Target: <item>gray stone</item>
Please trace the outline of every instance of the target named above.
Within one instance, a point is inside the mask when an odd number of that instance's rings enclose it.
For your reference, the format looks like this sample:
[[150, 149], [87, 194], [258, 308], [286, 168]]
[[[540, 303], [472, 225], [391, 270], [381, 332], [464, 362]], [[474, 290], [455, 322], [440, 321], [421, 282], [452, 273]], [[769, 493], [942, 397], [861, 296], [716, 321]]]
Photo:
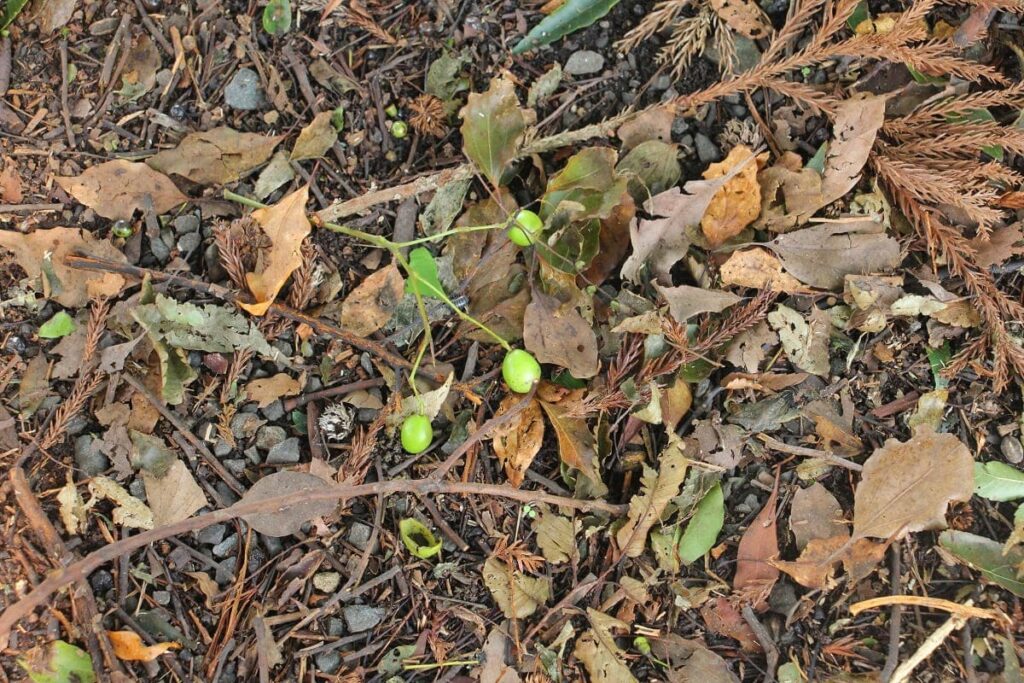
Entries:
[[108, 458], [98, 449], [99, 444], [95, 440], [93, 436], [86, 434], [75, 439], [74, 446], [74, 456], [77, 467], [85, 474], [89, 476], [96, 476], [107, 470], [110, 466]]
[[261, 108], [266, 102], [258, 74], [253, 70], [247, 68], [237, 69], [224, 91], [225, 103], [230, 107], [241, 110], [253, 110]]
[[246, 448], [243, 452], [244, 454], [249, 460], [252, 464], [257, 465], [262, 462], [262, 457], [259, 451], [255, 445]]
[[276, 421], [282, 418], [285, 413], [282, 401], [279, 398], [260, 410], [261, 414], [269, 421]]
[[329, 636], [338, 637], [344, 635], [344, 620], [335, 617], [331, 617], [327, 621], [326, 631]]
[[721, 160], [721, 154], [719, 149], [704, 133], [697, 133], [694, 138], [697, 156], [702, 163], [709, 163]]
[[231, 453], [233, 449], [231, 445], [222, 439], [219, 439], [215, 442], [213, 451], [215, 455], [219, 457], [223, 457]]
[[732, 105], [729, 107], [730, 111], [734, 117], [742, 119], [743, 118], [747, 118], [747, 109], [742, 105], [736, 104], [738, 105]]
[[237, 546], [239, 539], [238, 534], [232, 534], [215, 545], [211, 550], [215, 557], [222, 558], [230, 554]]
[[225, 524], [214, 524], [197, 532], [196, 537], [200, 543], [208, 545], [215, 545], [220, 543], [224, 538], [228, 528]]
[[64, 429], [65, 433], [70, 436], [75, 436], [82, 433], [90, 423], [90, 418], [84, 414], [77, 414], [68, 421]]
[[153, 598], [157, 604], [164, 606], [168, 605], [171, 601], [171, 597], [169, 592], [164, 590], [158, 590], [153, 592]]
[[372, 534], [372, 527], [360, 522], [353, 522], [348, 530], [347, 541], [360, 550], [364, 550], [369, 542]]
[[183, 235], [187, 233], [196, 232], [199, 230], [201, 223], [199, 217], [194, 214], [184, 214], [175, 218], [173, 222], [174, 231], [179, 235]]
[[671, 87], [673, 80], [671, 75], [667, 74], [662, 74], [655, 79], [651, 86], [653, 90], [663, 91]]
[[248, 463], [243, 459], [228, 459], [223, 461], [224, 466], [235, 475], [240, 476], [244, 473]]
[[1024, 448], [1021, 443], [1020, 439], [1012, 435], [1008, 435], [1002, 439], [1000, 446], [1000, 450], [1008, 462], [1014, 464], [1021, 463], [1024, 458]]
[[294, 349], [292, 345], [288, 342], [284, 340], [278, 339], [273, 342], [272, 345], [275, 348], [280, 351], [281, 354], [286, 357], [290, 357], [294, 354]]
[[320, 653], [315, 656], [315, 663], [318, 670], [327, 674], [333, 674], [340, 668], [342, 661], [342, 654], [336, 650]]
[[111, 573], [103, 568], [95, 572], [90, 576], [89, 581], [94, 592], [102, 596], [107, 592], [113, 589], [114, 585], [114, 581]]
[[564, 69], [565, 73], [572, 75], [585, 75], [600, 72], [604, 65], [604, 57], [600, 54], [596, 52], [587, 50], [582, 50], [573, 53], [566, 62]]
[[135, 497], [138, 498], [144, 502], [146, 501], [146, 495], [144, 483], [140, 477], [133, 480], [129, 483], [128, 489], [130, 494]]
[[367, 631], [373, 628], [382, 621], [386, 614], [386, 610], [382, 608], [365, 605], [350, 605], [343, 608], [342, 615], [350, 633], [357, 633]]
[[200, 248], [202, 241], [202, 236], [197, 232], [192, 232], [184, 234], [178, 239], [177, 244], [178, 250], [184, 254], [189, 254]]
[[219, 584], [225, 584], [233, 581], [236, 567], [237, 567], [237, 558], [232, 556], [219, 563], [216, 568], [215, 573], [215, 581]]
[[167, 261], [170, 256], [170, 248], [160, 238], [150, 239], [150, 252], [157, 261], [162, 263]]
[[287, 437], [285, 429], [281, 427], [272, 425], [268, 425], [259, 428], [257, 432], [255, 444], [256, 448], [266, 451], [271, 449], [284, 441]]
[[298, 438], [293, 437], [287, 439], [270, 449], [266, 459], [266, 464], [293, 464], [298, 462], [301, 456], [300, 443]]
[[231, 427], [232, 435], [237, 439], [246, 439], [261, 426], [265, 424], [265, 420], [260, 419], [256, 414], [248, 412], [239, 412], [231, 419]]

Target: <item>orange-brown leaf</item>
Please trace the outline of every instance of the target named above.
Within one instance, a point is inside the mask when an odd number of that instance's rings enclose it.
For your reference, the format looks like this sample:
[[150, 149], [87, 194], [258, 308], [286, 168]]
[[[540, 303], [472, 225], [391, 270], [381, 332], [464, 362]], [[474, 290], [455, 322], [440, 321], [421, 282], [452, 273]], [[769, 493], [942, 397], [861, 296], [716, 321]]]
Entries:
[[733, 582], [734, 589], [755, 596], [753, 608], [760, 611], [767, 607], [767, 596], [779, 575], [779, 571], [771, 562], [778, 557], [779, 551], [777, 536], [777, 500], [779, 479], [777, 474], [772, 492], [762, 509], [743, 535], [739, 543], [737, 554], [737, 567]]
[[181, 648], [180, 644], [173, 642], [163, 642], [148, 646], [144, 644], [140, 636], [133, 631], [108, 631], [107, 634], [113, 646], [116, 656], [120, 659], [127, 661], [139, 661], [150, 662], [170, 650]]
[[718, 246], [741, 232], [759, 216], [761, 208], [760, 186], [757, 180], [758, 164], [768, 157], [763, 155], [754, 160], [754, 153], [745, 145], [736, 145], [722, 162], [711, 164], [703, 174], [705, 179], [710, 180], [726, 176], [739, 166], [743, 166], [715, 195], [708, 206], [701, 222], [702, 231], [712, 247]]
[[275, 205], [253, 211], [252, 216], [259, 224], [272, 244], [266, 254], [262, 254], [255, 271], [246, 274], [246, 281], [255, 300], [253, 304], [239, 303], [241, 307], [253, 315], [263, 315], [290, 276], [302, 263], [301, 244], [312, 228], [305, 211], [309, 190], [308, 185], [285, 197]]
[[[500, 426], [493, 431], [493, 450], [504, 468], [510, 484], [516, 487], [520, 486], [524, 479], [526, 471], [541, 448], [545, 428], [542, 412], [538, 401], [532, 400], [517, 415], [513, 416], [510, 422]], [[521, 396], [510, 394], [501, 403], [495, 417], [499, 417], [511, 410], [513, 406], [522, 400]]]

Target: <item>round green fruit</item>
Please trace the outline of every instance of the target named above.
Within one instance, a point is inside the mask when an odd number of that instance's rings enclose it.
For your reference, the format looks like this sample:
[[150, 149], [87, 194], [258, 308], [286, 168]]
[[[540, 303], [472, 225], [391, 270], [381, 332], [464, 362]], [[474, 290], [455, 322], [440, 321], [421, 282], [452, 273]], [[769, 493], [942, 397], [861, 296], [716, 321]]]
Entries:
[[398, 120], [392, 123], [391, 126], [390, 131], [393, 137], [397, 139], [404, 139], [408, 134], [408, 126], [404, 121]]
[[527, 393], [541, 377], [541, 368], [534, 356], [525, 350], [513, 349], [507, 353], [502, 364], [502, 375], [509, 388], [515, 393]]
[[509, 239], [515, 244], [522, 247], [530, 246], [535, 241], [537, 237], [543, 229], [543, 222], [539, 216], [534, 212], [527, 209], [523, 209], [518, 211], [514, 218], [515, 224], [508, 231]]
[[404, 450], [411, 454], [419, 454], [428, 448], [434, 436], [430, 419], [424, 415], [417, 414], [408, 416], [404, 421], [401, 428], [401, 442]]

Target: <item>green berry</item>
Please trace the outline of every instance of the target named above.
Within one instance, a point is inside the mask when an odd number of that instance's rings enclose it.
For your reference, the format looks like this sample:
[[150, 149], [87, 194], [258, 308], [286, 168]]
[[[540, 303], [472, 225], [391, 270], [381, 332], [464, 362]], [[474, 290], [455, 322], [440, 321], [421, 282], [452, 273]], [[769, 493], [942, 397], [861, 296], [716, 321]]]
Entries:
[[507, 353], [502, 364], [502, 375], [509, 388], [515, 393], [527, 393], [541, 377], [541, 368], [534, 356], [525, 350], [513, 349]]
[[131, 225], [128, 221], [122, 219], [115, 222], [112, 229], [112, 232], [115, 237], [126, 239], [132, 236], [133, 232]]
[[636, 636], [633, 641], [633, 645], [637, 651], [644, 655], [650, 654], [651, 650], [651, 646], [649, 640], [643, 636]]
[[388, 117], [393, 118], [397, 118], [399, 113], [396, 105], [393, 103], [388, 105], [385, 109], [385, 113]]
[[290, 31], [292, 21], [290, 0], [271, 0], [264, 9], [262, 16], [262, 25], [267, 34], [273, 36], [282, 36]]
[[399, 120], [393, 122], [390, 129], [392, 136], [398, 139], [402, 139], [406, 137], [408, 133], [408, 125], [403, 121]]
[[401, 442], [404, 449], [411, 454], [418, 454], [427, 449], [433, 438], [433, 432], [430, 419], [426, 415], [417, 414], [406, 417], [401, 428]]
[[518, 246], [525, 247], [532, 244], [543, 228], [543, 222], [535, 212], [527, 209], [521, 209], [516, 215], [514, 219], [515, 225], [509, 229], [508, 234], [511, 241]]

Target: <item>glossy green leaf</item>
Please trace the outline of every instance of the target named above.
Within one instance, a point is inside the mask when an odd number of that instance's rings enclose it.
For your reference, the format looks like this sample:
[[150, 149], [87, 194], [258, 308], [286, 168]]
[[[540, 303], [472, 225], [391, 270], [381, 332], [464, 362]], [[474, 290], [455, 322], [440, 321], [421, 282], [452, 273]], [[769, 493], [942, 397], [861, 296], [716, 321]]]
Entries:
[[493, 186], [497, 187], [507, 181], [522, 143], [527, 123], [526, 113], [519, 105], [512, 81], [503, 76], [492, 80], [486, 92], [469, 95], [466, 106], [461, 109], [463, 144], [464, 153], [488, 179]]
[[35, 683], [92, 683], [96, 680], [91, 658], [87, 652], [62, 640], [58, 640], [33, 649], [18, 659], [18, 663], [26, 672], [29, 679]]
[[291, 14], [291, 5], [290, 0], [270, 0], [264, 9], [262, 16], [262, 24], [265, 31], [272, 36], [282, 36], [290, 30], [292, 21]]
[[436, 538], [430, 529], [414, 518], [407, 518], [400, 521], [399, 526], [400, 535], [404, 545], [413, 555], [422, 559], [428, 559], [438, 554], [442, 546], [442, 541]]
[[948, 530], [942, 533], [939, 538], [940, 545], [959, 559], [978, 571], [988, 580], [1008, 590], [1019, 597], [1024, 597], [1024, 580], [1018, 577], [1018, 569], [1024, 562], [1024, 547], [1013, 547], [1004, 555], [1002, 544], [987, 538], [965, 532]]
[[805, 167], [816, 171], [820, 174], [823, 174], [828, 150], [828, 142], [826, 141], [821, 144], [815, 154], [807, 163]]
[[698, 505], [683, 534], [678, 546], [679, 558], [683, 564], [688, 565], [698, 560], [713, 547], [724, 524], [724, 498], [720, 483], [716, 483], [708, 492]]
[[847, 19], [847, 25], [851, 30], [855, 30], [858, 25], [864, 21], [871, 18], [867, 0], [861, 0]]
[[410, 293], [418, 293], [422, 296], [429, 297], [441, 298], [438, 293], [444, 294], [444, 289], [439, 279], [437, 266], [433, 256], [427, 248], [419, 247], [410, 252], [408, 261], [412, 272], [406, 283], [406, 291]]
[[53, 339], [63, 337], [73, 333], [77, 326], [74, 321], [68, 313], [63, 310], [57, 313], [41, 326], [38, 332], [38, 336], [42, 339]]
[[936, 389], [942, 389], [948, 387], [949, 380], [942, 375], [942, 371], [949, 362], [951, 358], [952, 354], [951, 348], [947, 339], [939, 348], [933, 348], [926, 345], [926, 352], [934, 379]]
[[996, 461], [974, 464], [975, 486], [975, 494], [983, 498], [995, 501], [1004, 502], [1024, 498], [1024, 472], [1004, 463]]
[[513, 54], [522, 54], [535, 48], [549, 44], [571, 33], [591, 25], [604, 16], [617, 4], [620, 0], [567, 0], [556, 11], [546, 17], [525, 36], [513, 49]]

